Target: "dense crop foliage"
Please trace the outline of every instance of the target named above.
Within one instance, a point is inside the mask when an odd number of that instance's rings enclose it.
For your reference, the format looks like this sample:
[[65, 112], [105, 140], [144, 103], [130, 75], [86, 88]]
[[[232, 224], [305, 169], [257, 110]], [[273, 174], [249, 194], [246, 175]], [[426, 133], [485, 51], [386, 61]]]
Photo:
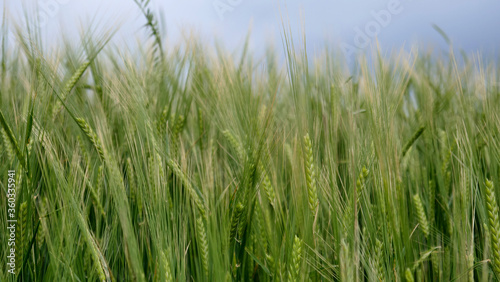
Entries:
[[[329, 51], [311, 61], [285, 37], [286, 63], [280, 63], [274, 51], [259, 59], [245, 51], [237, 56], [221, 49], [215, 51], [191, 38], [176, 46], [163, 46], [157, 41], [142, 53], [130, 53], [111, 48], [101, 50], [108, 39], [84, 35], [78, 48], [66, 43], [58, 52], [45, 52], [34, 35], [17, 37], [16, 48], [3, 51], [0, 79], [1, 159], [0, 223], [3, 231], [7, 225], [7, 171], [16, 170], [18, 231], [16, 235], [17, 277], [22, 281], [383, 281], [490, 281], [500, 276], [500, 224], [498, 202], [500, 191], [500, 77], [497, 66], [483, 65], [476, 59], [457, 64], [452, 53], [437, 57], [423, 52], [386, 57], [377, 54], [373, 63], [362, 62], [348, 72]], [[1, 231], [0, 257], [6, 262], [8, 233]], [[0, 281], [14, 280], [3, 262], [0, 268]]]

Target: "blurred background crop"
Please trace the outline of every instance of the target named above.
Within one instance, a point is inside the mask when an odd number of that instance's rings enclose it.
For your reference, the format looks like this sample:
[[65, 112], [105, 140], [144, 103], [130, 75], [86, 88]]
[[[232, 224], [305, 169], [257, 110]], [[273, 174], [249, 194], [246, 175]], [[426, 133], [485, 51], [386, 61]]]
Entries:
[[[290, 25], [291, 31], [299, 35], [305, 31], [308, 53], [313, 54], [324, 49], [325, 44], [342, 52], [347, 59], [352, 60], [356, 54], [367, 52], [378, 41], [383, 51], [388, 51], [418, 46], [427, 48], [446, 49], [448, 44], [432, 25], [437, 26], [445, 32], [457, 50], [463, 50], [468, 53], [479, 51], [486, 57], [498, 57], [498, 48], [500, 41], [499, 17], [500, 1], [437, 1], [385, 0], [328, 1], [324, 0], [307, 1], [301, 0], [278, 1], [272, 0], [200, 0], [168, 1], [152, 0], [150, 6], [155, 7], [162, 20], [162, 30], [168, 40], [176, 42], [194, 31], [199, 36], [209, 41], [221, 43], [230, 50], [241, 47], [250, 31], [249, 47], [257, 54], [263, 52], [267, 46], [282, 47], [283, 22]], [[19, 24], [23, 23], [26, 13], [32, 17], [37, 14], [41, 32], [47, 40], [43, 42], [54, 42], [65, 34], [74, 34], [85, 28], [104, 28], [108, 26], [117, 27], [118, 31], [113, 40], [117, 45], [126, 44], [133, 46], [148, 36], [142, 27], [145, 21], [137, 7], [133, 1], [113, 0], [102, 1], [96, 0], [79, 1], [75, 0], [4, 0], [2, 17], [10, 18]]]

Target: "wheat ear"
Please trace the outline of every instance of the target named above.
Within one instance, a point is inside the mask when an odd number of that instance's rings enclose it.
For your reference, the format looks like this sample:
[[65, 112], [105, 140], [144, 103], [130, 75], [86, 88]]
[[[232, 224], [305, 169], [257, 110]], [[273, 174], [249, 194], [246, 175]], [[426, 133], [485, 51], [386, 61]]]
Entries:
[[173, 278], [171, 270], [170, 262], [168, 256], [168, 252], [165, 252], [161, 254], [161, 256], [163, 260], [163, 264], [165, 268], [165, 281], [168, 282], [173, 282]]
[[308, 133], [304, 137], [304, 150], [305, 148], [304, 156], [305, 170], [307, 190], [308, 190], [308, 195], [309, 207], [313, 216], [316, 216], [317, 211], [319, 202], [318, 199], [316, 184], [316, 174], [313, 155], [312, 144]]
[[428, 237], [430, 228], [429, 225], [422, 202], [418, 194], [413, 195], [413, 199], [415, 206], [419, 224], [421, 229], [425, 236], [426, 237]]
[[187, 177], [182, 171], [176, 162], [171, 159], [172, 158], [167, 158], [167, 163], [168, 167], [172, 170], [177, 177], [179, 177], [182, 182], [187, 189], [188, 193], [193, 201], [195, 202], [195, 204], [205, 220], [207, 220], [206, 210], [204, 200], [198, 194]]
[[410, 268], [406, 268], [405, 275], [406, 281], [409, 282], [414, 282], [414, 277], [412, 272]]
[[25, 201], [20, 205], [19, 210], [19, 218], [20, 218], [19, 222], [20, 222], [19, 226], [20, 228], [16, 239], [18, 243], [17, 249], [18, 251], [18, 256], [21, 262], [23, 260], [24, 252], [26, 247], [26, 243], [27, 229], [28, 228], [27, 221], [28, 221], [27, 210], [28, 206], [27, 201]]
[[237, 229], [241, 215], [244, 209], [244, 205], [240, 202], [238, 202], [235, 207], [235, 209], [232, 215], [230, 227], [230, 235], [229, 237], [231, 243], [234, 238], [235, 238], [237, 231]]
[[196, 228], [199, 246], [200, 251], [201, 255], [203, 269], [205, 274], [205, 277], [208, 277], [208, 267], [209, 263], [208, 252], [208, 246], [207, 235], [203, 220], [200, 216], [196, 222]]
[[75, 120], [80, 128], [85, 134], [96, 150], [100, 157], [104, 160], [104, 152], [103, 147], [97, 135], [92, 129], [88, 123], [82, 118], [75, 118]]
[[366, 179], [368, 176], [369, 172], [366, 168], [364, 165], [360, 173], [356, 182], [356, 186], [357, 190], [356, 189], [357, 200], [357, 204], [359, 205], [363, 195], [366, 181]]
[[402, 157], [406, 156], [405, 155], [416, 140], [418, 139], [425, 129], [425, 126], [422, 126], [416, 131], [408, 141], [403, 148], [402, 153]]
[[270, 204], [274, 207], [275, 203], [276, 196], [275, 195], [274, 187], [273, 187], [269, 177], [262, 163], [259, 163], [259, 168], [260, 174], [264, 176], [264, 178], [262, 182], [262, 187], [264, 190], [266, 194], [268, 200]]
[[12, 163], [14, 160], [14, 150], [11, 144], [8, 136], [4, 129], [0, 129], [4, 145], [5, 151], [7, 154], [7, 158], [10, 163]]
[[303, 243], [301, 239], [299, 237], [295, 236], [292, 249], [292, 260], [290, 265], [289, 266], [289, 273], [288, 271], [289, 280], [287, 281], [298, 281], [299, 277], [299, 272], [301, 264], [302, 251], [302, 247]]
[[383, 244], [380, 240], [376, 239], [375, 259], [376, 263], [375, 268], [376, 266], [376, 274], [379, 281], [386, 281], [385, 278], [384, 261]]
[[53, 118], [54, 120], [62, 107], [62, 103], [61, 100], [65, 101], [68, 95], [74, 87], [83, 74], [90, 64], [90, 61], [88, 61], [79, 66], [79, 67], [65, 85], [60, 95], [60, 100], [56, 101], [53, 112]]
[[89, 185], [89, 193], [92, 201], [95, 206], [99, 212], [104, 218], [106, 214], [103, 207], [99, 199], [99, 195], [95, 188], [90, 185], [90, 182]]
[[[4, 143], [5, 145], [10, 144], [11, 147], [9, 149], [14, 151], [17, 156], [19, 161], [24, 169], [25, 167], [26, 169], [26, 161], [19, 147], [17, 142], [11, 129], [7, 123], [3, 114], [1, 110], [0, 111], [0, 124], [3, 128], [3, 133]], [[12, 152], [9, 154], [13, 155]], [[8, 140], [9, 142], [6, 141]]]
[[226, 130], [222, 132], [224, 136], [230, 144], [234, 151], [236, 151], [237, 155], [239, 161], [243, 162], [245, 160], [246, 156], [245, 150], [241, 144], [230, 131]]
[[491, 251], [493, 255], [493, 268], [496, 273], [500, 275], [500, 223], [498, 207], [495, 194], [493, 182], [487, 179], [485, 183], [486, 189], [486, 200], [489, 222], [489, 230], [491, 241]]

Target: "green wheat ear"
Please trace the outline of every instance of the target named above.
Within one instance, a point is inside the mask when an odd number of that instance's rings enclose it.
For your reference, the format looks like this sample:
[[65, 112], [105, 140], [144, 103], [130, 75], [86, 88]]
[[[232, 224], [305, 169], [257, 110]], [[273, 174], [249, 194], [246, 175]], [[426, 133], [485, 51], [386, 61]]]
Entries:
[[256, 233], [260, 236], [259, 240], [263, 250], [265, 252], [267, 251], [268, 243], [267, 241], [268, 239], [267, 233], [264, 225], [266, 224], [265, 221], [262, 210], [261, 209], [261, 205], [256, 205], [254, 210], [255, 214], [254, 218], [257, 232]]
[[203, 198], [197, 193], [192, 184], [187, 177], [182, 171], [178, 164], [173, 160], [171, 158], [167, 158], [167, 165], [182, 182], [187, 189], [187, 191], [189, 195], [194, 202], [205, 221], [207, 220], [207, 217], [205, 203]]
[[6, 148], [12, 152], [9, 153], [13, 156], [15, 152], [15, 154], [23, 168], [26, 168], [26, 160], [23, 155], [19, 147], [16, 139], [12, 130], [7, 123], [3, 114], [1, 110], [0, 111], [0, 124], [2, 127], [2, 133], [4, 141], [4, 146], [10, 145], [10, 148]]
[[205, 277], [208, 277], [208, 272], [209, 268], [208, 267], [209, 263], [208, 252], [208, 246], [207, 235], [203, 220], [200, 216], [196, 222], [196, 228], [199, 246], [200, 251], [201, 255], [202, 264], [205, 275]]
[[376, 265], [375, 264], [376, 270], [376, 275], [379, 281], [385, 281], [384, 259], [383, 244], [380, 240], [376, 239], [375, 259]]
[[267, 253], [265, 253], [265, 257], [267, 264], [268, 267], [272, 274], [273, 273], [276, 271], [274, 258], [273, 257], [271, 254]]
[[86, 245], [87, 244], [81, 244], [83, 245], [82, 249], [83, 255], [83, 268], [85, 272], [85, 276], [88, 280], [90, 274], [92, 270], [92, 263], [91, 254]]
[[99, 199], [99, 195], [97, 191], [96, 192], [97, 186], [96, 188], [92, 187], [89, 183], [89, 193], [92, 201], [95, 206], [101, 215], [105, 218], [106, 214], [102, 205]]
[[403, 148], [402, 151], [402, 157], [404, 157], [407, 152], [414, 143], [420, 136], [424, 131], [425, 130], [425, 126], [421, 126], [412, 136], [407, 142]]
[[204, 122], [203, 113], [200, 107], [197, 107], [198, 126], [199, 142], [200, 147], [200, 151], [203, 151], [205, 147], [204, 143], [205, 137], [205, 129]]
[[85, 145], [82, 140], [80, 136], [78, 134], [77, 139], [77, 143], [80, 149], [81, 153], [82, 160], [85, 165], [87, 165], [90, 161], [90, 159]]
[[7, 135], [7, 134], [4, 129], [0, 129], [4, 145], [5, 151], [7, 154], [8, 161], [11, 163], [14, 161], [14, 150]]
[[168, 106], [169, 105], [165, 106], [157, 122], [157, 131], [161, 138], [164, 138], [166, 131], [168, 119]]
[[[108, 281], [104, 272], [103, 267], [100, 261], [98, 252], [94, 242], [87, 242], [87, 249], [90, 254], [91, 257], [99, 278], [99, 281]], [[91, 244], [93, 245], [88, 245]]]
[[27, 222], [28, 222], [27, 210], [28, 206], [27, 201], [25, 201], [20, 205], [19, 210], [19, 229], [16, 240], [18, 243], [17, 249], [18, 251], [18, 255], [19, 261], [23, 260], [24, 253], [26, 246], [26, 237], [28, 233], [27, 230], [28, 226]]
[[60, 99], [56, 101], [55, 107], [54, 105], [52, 116], [54, 120], [59, 112], [62, 108], [62, 103], [60, 100], [64, 101], [65, 101], [68, 95], [74, 87], [83, 74], [90, 64], [91, 62], [89, 61], [84, 63], [75, 71], [75, 72], [66, 84], [62, 91], [60, 95]]
[[262, 182], [262, 187], [264, 190], [266, 194], [268, 200], [270, 204], [274, 207], [275, 205], [275, 200], [276, 198], [274, 188], [272, 185], [271, 181], [262, 163], [263, 162], [259, 162], [259, 170], [260, 174], [264, 176], [264, 178]]
[[103, 161], [104, 159], [104, 152], [103, 147], [97, 135], [92, 129], [88, 123], [82, 118], [75, 118], [75, 120], [80, 128], [85, 134], [101, 158]]
[[429, 180], [428, 188], [429, 198], [429, 217], [430, 225], [433, 225], [435, 218], [435, 212], [436, 192], [436, 186], [434, 181], [433, 180]]
[[491, 250], [493, 257], [493, 268], [496, 273], [500, 275], [500, 223], [498, 207], [495, 194], [493, 182], [487, 179], [485, 183], [486, 189], [486, 200], [489, 222], [489, 231], [491, 239]]
[[179, 139], [184, 127], [185, 123], [185, 119], [183, 115], [179, 115], [175, 120], [175, 121], [172, 133], [172, 140], [171, 138], [172, 145], [172, 149], [174, 153], [177, 153], [179, 144]]
[[414, 282], [414, 279], [413, 274], [410, 268], [406, 268], [405, 275], [406, 281], [410, 282]]
[[419, 224], [423, 233], [424, 233], [425, 237], [429, 237], [429, 231], [430, 229], [426, 214], [421, 200], [419, 195], [417, 194], [413, 196], [414, 203], [416, 208], [417, 215]]
[[[160, 155], [157, 152], [155, 160], [158, 171], [160, 183], [160, 187], [165, 187], [167, 183], [167, 178], [165, 172], [164, 166], [163, 165], [163, 161]], [[173, 203], [169, 191], [167, 191], [169, 190], [165, 191], [167, 203], [170, 209], [172, 209]]]
[[314, 162], [312, 146], [309, 134], [304, 135], [304, 144], [305, 148], [304, 157], [305, 168], [306, 182], [308, 194], [309, 207], [313, 216], [316, 216], [317, 211], [319, 203], [318, 198], [316, 184], [316, 172]]
[[369, 173], [369, 172], [364, 165], [360, 173], [356, 182], [356, 188], [357, 188], [356, 192], [357, 196], [357, 203], [359, 206], [361, 199], [362, 199], [366, 182], [366, 178], [368, 177]]
[[246, 154], [244, 149], [242, 145], [241, 144], [229, 130], [226, 130], [222, 132], [223, 135], [227, 140], [233, 149], [235, 152], [236, 150], [237, 156], [239, 161], [242, 162], [246, 159]]
[[468, 270], [469, 276], [469, 280], [470, 282], [474, 282], [474, 253], [472, 252], [467, 256]]
[[298, 281], [299, 277], [299, 272], [301, 264], [302, 252], [302, 247], [303, 243], [301, 239], [299, 237], [295, 236], [292, 249], [292, 260], [290, 265], [289, 266], [289, 270], [288, 274], [289, 280], [287, 281]]
[[98, 167], [96, 183], [95, 188], [96, 186], [96, 192], [99, 198], [100, 196], [101, 198], [104, 181], [104, 169], [103, 165], [101, 165]]
[[162, 252], [161, 257], [163, 261], [163, 264], [165, 268], [165, 280], [166, 282], [170, 282], [174, 281], [172, 275], [170, 262], [168, 256], [169, 251], [164, 251], [166, 252]]
[[132, 162], [130, 158], [127, 158], [126, 170], [127, 174], [127, 178], [129, 186], [129, 191], [130, 197], [132, 202], [136, 204], [140, 213], [142, 213], [142, 202], [140, 197], [141, 197], [137, 190], [137, 184], [133, 167]]
[[341, 239], [340, 250], [340, 273], [341, 281], [354, 281], [354, 270], [352, 262], [352, 258], [349, 253], [349, 246], [345, 239]]
[[38, 248], [41, 248], [45, 240], [45, 231], [43, 227], [46, 222], [47, 211], [47, 207], [46, 202], [47, 204], [47, 199], [44, 197], [38, 201], [39, 205], [38, 204], [39, 209], [39, 213], [40, 227], [37, 233], [36, 238]]
[[231, 219], [230, 230], [230, 236], [229, 234], [230, 243], [232, 243], [232, 241], [235, 237], [237, 232], [237, 228], [240, 220], [241, 215], [245, 207], [244, 206], [241, 202], [237, 202], [236, 206]]
[[156, 178], [158, 170], [154, 161], [154, 156], [152, 155], [148, 157], [148, 179], [151, 190], [153, 191], [157, 184]]

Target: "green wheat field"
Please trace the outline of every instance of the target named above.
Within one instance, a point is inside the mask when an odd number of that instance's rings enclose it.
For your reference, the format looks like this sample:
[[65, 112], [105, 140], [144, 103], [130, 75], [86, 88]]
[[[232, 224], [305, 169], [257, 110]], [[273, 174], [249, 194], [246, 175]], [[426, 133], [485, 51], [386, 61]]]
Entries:
[[[309, 58], [300, 33], [297, 37], [284, 24], [282, 48], [271, 48], [260, 58], [247, 49], [228, 50], [205, 43], [192, 35], [181, 42], [165, 44], [153, 14], [144, 7], [150, 41], [133, 50], [107, 44], [114, 33], [96, 33], [92, 28], [80, 35], [78, 42], [63, 40], [55, 51], [47, 51], [36, 29], [18, 29], [13, 47], [6, 47], [7, 23], [3, 23], [0, 80], [0, 224], [0, 281], [496, 281], [500, 276], [500, 220], [499, 216], [500, 176], [500, 74], [498, 65], [477, 55], [454, 54], [453, 49], [386, 53], [374, 50], [372, 59], [359, 58], [353, 68], [346, 65], [333, 46]], [[12, 213], [17, 221], [15, 231], [8, 229]], [[13, 253], [15, 257], [15, 270], [8, 264]], [[8, 199], [14, 198], [13, 213]]]

